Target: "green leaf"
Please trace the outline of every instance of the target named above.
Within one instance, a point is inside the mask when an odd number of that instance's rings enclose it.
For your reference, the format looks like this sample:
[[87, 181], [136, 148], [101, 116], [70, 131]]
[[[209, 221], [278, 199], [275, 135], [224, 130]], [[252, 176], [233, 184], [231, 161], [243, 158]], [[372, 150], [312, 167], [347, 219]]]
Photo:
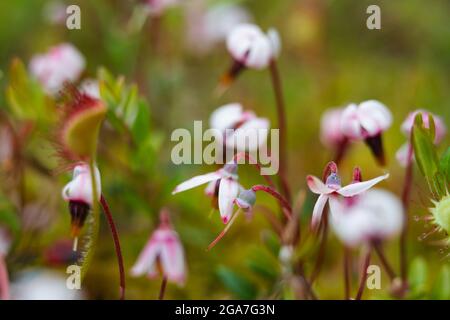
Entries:
[[428, 268], [425, 260], [421, 257], [417, 257], [411, 262], [410, 266], [408, 278], [411, 294], [414, 296], [418, 296], [422, 295], [426, 291], [428, 276]]
[[4, 196], [0, 194], [0, 225], [3, 225], [9, 228], [9, 230], [13, 232], [17, 232], [19, 230], [20, 226], [20, 222], [18, 216], [14, 207], [13, 204], [8, 201]]
[[[428, 129], [424, 127], [421, 114], [418, 114], [415, 119], [412, 134], [412, 141], [414, 149], [415, 158], [421, 172], [427, 181], [430, 188], [433, 193], [442, 194], [442, 191], [440, 187], [440, 181], [435, 179], [438, 177], [439, 167], [439, 163], [436, 148], [434, 145], [433, 129]], [[431, 114], [429, 117], [430, 121], [430, 127], [433, 128], [433, 122]]]
[[55, 106], [53, 101], [45, 94], [37, 81], [29, 77], [25, 67], [21, 60], [16, 58], [11, 61], [9, 76], [9, 83], [6, 89], [6, 98], [10, 109], [13, 114], [20, 119], [31, 120], [35, 121], [39, 123], [47, 122], [54, 119], [55, 113]]
[[433, 285], [431, 292], [431, 296], [430, 298], [438, 300], [449, 300], [450, 298], [450, 266], [448, 265], [443, 265], [439, 274]]
[[246, 299], [251, 300], [256, 298], [257, 293], [257, 289], [255, 285], [250, 281], [246, 278], [236, 273], [228, 268], [224, 266], [220, 266], [217, 270], [217, 274], [220, 279], [226, 287], [236, 298], [241, 299]]
[[450, 184], [450, 148], [449, 146], [442, 156], [440, 160], [439, 167], [439, 171], [444, 178], [447, 185]]

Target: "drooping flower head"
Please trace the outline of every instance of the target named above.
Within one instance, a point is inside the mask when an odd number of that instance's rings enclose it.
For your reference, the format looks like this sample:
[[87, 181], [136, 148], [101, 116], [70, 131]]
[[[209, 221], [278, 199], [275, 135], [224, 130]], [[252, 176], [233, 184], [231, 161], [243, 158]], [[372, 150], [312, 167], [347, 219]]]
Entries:
[[316, 231], [320, 223], [325, 206], [328, 201], [333, 202], [338, 201], [339, 197], [344, 197], [346, 198], [353, 197], [369, 189], [381, 181], [388, 178], [389, 173], [367, 181], [357, 182], [352, 183], [343, 187], [341, 181], [336, 164], [334, 162], [330, 162], [326, 168], [326, 179], [324, 184], [318, 177], [310, 175], [307, 176], [307, 184], [311, 192], [319, 195], [313, 210], [313, 213], [311, 223], [311, 227]]
[[380, 102], [375, 100], [369, 100], [361, 103], [359, 105], [353, 104], [348, 105], [344, 110], [341, 117], [341, 129], [343, 134], [349, 139], [358, 141], [363, 140], [370, 148], [380, 165], [385, 165], [385, 158], [382, 141], [382, 133], [390, 127], [392, 123], [392, 114], [386, 106]]
[[238, 103], [232, 103], [220, 107], [211, 114], [210, 121], [210, 127], [222, 131], [222, 136], [216, 138], [216, 142], [234, 150], [235, 147], [237, 151], [246, 151], [251, 152], [255, 151], [266, 144], [268, 132], [270, 124], [268, 119], [257, 117], [253, 111], [244, 111], [242, 105]]
[[[93, 193], [93, 185], [91, 177], [91, 172], [88, 164], [82, 163], [74, 167], [72, 180], [62, 189], [62, 198], [69, 204], [69, 209], [71, 216], [72, 232], [72, 236], [76, 237], [83, 226], [87, 216], [94, 203]], [[101, 179], [99, 170], [95, 167], [94, 177], [95, 176], [96, 193], [98, 198], [94, 200], [99, 202], [101, 195]]]
[[78, 80], [85, 67], [85, 60], [79, 51], [72, 45], [68, 43], [64, 43], [51, 48], [46, 54], [39, 54], [32, 57], [29, 68], [32, 75], [35, 76], [44, 88], [49, 94], [55, 94], [62, 89], [65, 82], [74, 82]]
[[414, 120], [417, 114], [422, 114], [423, 124], [425, 128], [429, 128], [430, 124], [430, 115], [432, 116], [434, 121], [435, 127], [435, 133], [434, 144], [437, 145], [442, 141], [446, 134], [447, 129], [444, 122], [442, 118], [434, 114], [422, 109], [419, 109], [415, 111], [410, 113], [404, 121], [401, 126], [401, 130], [408, 139], [406, 143], [400, 147], [396, 154], [396, 158], [401, 165], [405, 167], [412, 160], [414, 155], [411, 144], [410, 138], [412, 129], [414, 124]]
[[[354, 247], [364, 243], [372, 243], [381, 241], [392, 237], [396, 235], [402, 230], [403, 222], [403, 208], [399, 199], [393, 194], [387, 191], [379, 189], [371, 189], [350, 197], [339, 197], [330, 202], [330, 223], [332, 228], [336, 234], [347, 246]], [[353, 183], [360, 183], [362, 180], [360, 169], [356, 167], [354, 171]]]
[[159, 274], [165, 277], [170, 281], [180, 285], [184, 284], [187, 274], [184, 250], [178, 235], [173, 228], [170, 222], [169, 214], [167, 210], [162, 210], [160, 216], [160, 226], [154, 231], [137, 260], [131, 271], [132, 276], [138, 276], [146, 274], [151, 278], [155, 278]]
[[224, 167], [216, 171], [202, 175], [196, 176], [180, 184], [173, 190], [172, 194], [174, 194], [188, 190], [206, 183], [209, 183], [206, 189], [206, 194], [215, 197], [217, 194], [218, 206], [222, 221], [226, 224], [230, 219], [233, 213], [233, 208], [235, 200], [238, 195], [240, 187], [238, 181], [237, 168], [237, 164], [233, 162], [224, 165]]
[[227, 48], [233, 59], [232, 65], [228, 72], [221, 78], [221, 85], [226, 88], [243, 69], [247, 68], [259, 70], [266, 68], [272, 60], [276, 59], [280, 53], [281, 43], [279, 35], [275, 29], [271, 29], [265, 34], [257, 25], [247, 23], [236, 26], [228, 35], [226, 43]]

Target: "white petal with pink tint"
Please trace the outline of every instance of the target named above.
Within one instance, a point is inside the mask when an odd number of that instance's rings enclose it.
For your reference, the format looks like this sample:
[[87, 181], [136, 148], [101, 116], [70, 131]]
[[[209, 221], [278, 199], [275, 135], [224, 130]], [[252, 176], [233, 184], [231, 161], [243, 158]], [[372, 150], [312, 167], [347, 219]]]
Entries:
[[247, 67], [251, 68], [260, 69], [266, 68], [272, 57], [272, 46], [268, 37], [261, 30], [258, 26], [251, 24], [240, 24], [231, 31], [227, 38], [227, 46], [228, 50], [235, 60], [239, 61]]
[[210, 127], [216, 129], [223, 131], [229, 128], [233, 128], [235, 125], [243, 120], [243, 108], [241, 104], [237, 103], [231, 103], [218, 108], [210, 115]]
[[343, 110], [340, 108], [334, 108], [325, 111], [322, 115], [320, 125], [320, 134], [321, 142], [326, 146], [331, 147], [335, 147], [341, 143], [345, 138], [341, 130], [341, 118]]
[[429, 128], [429, 115], [432, 115], [433, 119], [435, 123], [435, 139], [434, 144], [438, 144], [442, 141], [446, 134], [447, 129], [444, 122], [442, 118], [438, 116], [423, 109], [418, 109], [417, 111], [411, 112], [403, 123], [402, 122], [401, 128], [402, 132], [409, 138], [414, 122], [414, 120], [417, 114], [420, 113], [422, 114], [422, 118], [425, 128]]
[[227, 138], [227, 145], [231, 144], [236, 147], [238, 151], [249, 151], [249, 152], [257, 150], [260, 147], [266, 144], [268, 134], [270, 125], [269, 120], [264, 118], [254, 118], [245, 122], [236, 130], [232, 136]]
[[409, 162], [412, 161], [413, 156], [412, 149], [410, 153], [410, 145], [409, 143], [405, 143], [397, 150], [396, 155], [395, 155], [397, 160], [402, 167], [406, 167]]
[[184, 252], [183, 248], [176, 232], [171, 231], [164, 240], [160, 254], [161, 262], [164, 274], [168, 279], [179, 284], [180, 285], [184, 284], [186, 276], [186, 272]]
[[239, 192], [239, 185], [236, 180], [230, 179], [221, 179], [220, 183], [219, 188], [218, 200], [219, 210], [222, 220], [225, 224], [229, 221], [233, 213], [234, 202]]
[[343, 111], [341, 115], [340, 124], [340, 129], [343, 134], [348, 137], [352, 139], [362, 139], [363, 135], [358, 116], [357, 105], [355, 104], [349, 104]]
[[175, 194], [201, 185], [206, 183], [220, 179], [223, 176], [220, 174], [220, 170], [215, 172], [209, 173], [202, 175], [196, 176], [180, 184], [173, 190], [172, 194]]
[[374, 136], [387, 129], [391, 126], [392, 122], [392, 114], [386, 106], [380, 102], [375, 100], [369, 100], [361, 103], [358, 108], [358, 116], [360, 121], [361, 127], [367, 131], [368, 136]]
[[388, 178], [390, 174], [386, 174], [370, 180], [365, 181], [353, 183], [339, 189], [335, 191], [343, 196], [348, 197], [354, 196], [368, 190], [376, 184]]
[[315, 229], [318, 227], [322, 217], [323, 211], [329, 197], [328, 195], [321, 194], [318, 198], [315, 204], [313, 211], [311, 223], [312, 228]]
[[[65, 201], [80, 201], [90, 205], [94, 204], [93, 203], [93, 195], [92, 182], [90, 170], [88, 164], [83, 164], [75, 167], [73, 173], [73, 177], [71, 181], [63, 188], [62, 192], [62, 196]], [[101, 194], [101, 183], [100, 172], [96, 166], [94, 175], [95, 175], [98, 200], [100, 200]]]
[[319, 178], [311, 175], [307, 175], [307, 184], [312, 193], [319, 194], [329, 194], [336, 190], [327, 187]]
[[158, 235], [158, 229], [148, 241], [131, 270], [131, 274], [134, 276], [139, 276], [147, 273], [152, 277], [157, 275], [157, 272], [155, 266], [156, 259], [161, 249], [161, 244], [160, 239], [162, 235]]

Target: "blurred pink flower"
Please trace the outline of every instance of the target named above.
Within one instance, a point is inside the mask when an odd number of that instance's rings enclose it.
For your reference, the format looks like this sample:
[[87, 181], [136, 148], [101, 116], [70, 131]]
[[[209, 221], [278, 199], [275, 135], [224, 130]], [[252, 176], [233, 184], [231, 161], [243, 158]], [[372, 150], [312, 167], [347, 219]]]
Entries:
[[258, 69], [262, 69], [267, 67], [272, 59], [276, 59], [279, 54], [281, 45], [279, 36], [276, 30], [272, 29], [266, 34], [256, 25], [247, 23], [238, 25], [228, 34], [227, 41], [227, 47], [234, 60], [249, 68]]
[[211, 48], [225, 40], [230, 30], [236, 26], [243, 23], [247, 23], [252, 20], [248, 11], [243, 7], [237, 4], [221, 3], [215, 5], [209, 8], [205, 9], [203, 5], [202, 1], [198, 1], [188, 7], [187, 22], [188, 20], [188, 36], [187, 38], [190, 48], [199, 53], [204, 53], [210, 50]]
[[238, 182], [237, 168], [237, 164], [233, 163], [224, 164], [224, 167], [216, 171], [207, 174], [196, 176], [178, 185], [171, 194], [174, 194], [188, 190], [206, 183], [210, 183], [205, 191], [209, 196], [215, 186], [218, 186], [218, 204], [219, 210], [222, 220], [225, 224], [229, 221], [233, 213], [233, 209], [236, 197], [238, 196], [240, 186]]
[[320, 134], [321, 140], [324, 145], [328, 147], [335, 147], [342, 143], [346, 138], [341, 129], [341, 117], [343, 112], [343, 108], [333, 108], [327, 110], [322, 114], [320, 128]]
[[425, 128], [429, 128], [429, 114], [433, 117], [435, 125], [435, 138], [434, 142], [436, 146], [442, 141], [445, 136], [447, 130], [444, 122], [442, 118], [434, 114], [422, 109], [419, 109], [415, 111], [410, 113], [402, 124], [401, 127], [401, 131], [407, 136], [408, 140], [405, 144], [400, 147], [396, 154], [396, 158], [400, 164], [404, 167], [412, 160], [414, 156], [412, 148], [409, 141], [412, 129], [414, 123], [414, 119], [418, 113], [422, 113], [423, 123]]
[[177, 6], [180, 2], [180, 0], [146, 0], [148, 11], [151, 16], [158, 16], [162, 14], [168, 9], [172, 7]]
[[390, 127], [392, 123], [392, 115], [388, 108], [380, 102], [375, 100], [369, 100], [358, 104], [360, 105], [352, 104], [348, 105], [344, 110], [341, 117], [341, 129], [344, 135], [351, 139], [358, 140], [363, 140], [369, 137], [374, 137], [379, 135]]
[[49, 49], [47, 53], [33, 56], [30, 62], [30, 71], [32, 75], [36, 77], [41, 84], [48, 93], [53, 94], [57, 93], [62, 87], [65, 82], [73, 82], [77, 81], [85, 67], [85, 60], [79, 51], [72, 45], [68, 43], [64, 43]]
[[349, 198], [337, 198], [333, 201], [330, 201], [330, 224], [337, 236], [348, 246], [354, 247], [364, 243], [381, 241], [392, 237], [396, 235], [402, 230], [403, 222], [403, 208], [399, 199], [392, 193], [384, 190], [376, 189], [372, 189], [360, 194]]
[[11, 245], [11, 241], [12, 241], [11, 235], [4, 227], [0, 226], [0, 256], [5, 257], [7, 254]]
[[173, 229], [170, 223], [168, 212], [162, 211], [160, 219], [160, 225], [154, 232], [145, 246], [131, 270], [132, 276], [138, 276], [146, 274], [151, 278], [155, 277], [160, 273], [170, 281], [174, 282], [180, 285], [184, 284], [187, 274], [184, 252], [184, 250], [177, 233]]
[[334, 164], [332, 171], [328, 176], [325, 184], [317, 177], [310, 175], [307, 176], [307, 184], [312, 193], [319, 194], [319, 196], [313, 210], [311, 225], [313, 229], [317, 229], [321, 220], [323, 211], [328, 200], [331, 202], [339, 200], [339, 196], [348, 197], [352, 197], [361, 193], [369, 189], [379, 182], [388, 178], [389, 173], [367, 181], [353, 183], [343, 187], [341, 185], [341, 179], [337, 172], [337, 168]]
[[[242, 105], [238, 103], [231, 103], [218, 108], [210, 115], [210, 127], [222, 131], [223, 135], [220, 137], [216, 137], [216, 142], [223, 144], [223, 140], [225, 141], [225, 145], [230, 148], [235, 148], [239, 151], [246, 151], [250, 152], [255, 151], [266, 144], [270, 124], [268, 119], [264, 118], [258, 118], [252, 111], [244, 111]], [[249, 136], [257, 137], [257, 139], [248, 139]], [[227, 129], [234, 129], [228, 133]]]
[[99, 86], [99, 82], [95, 79], [90, 79], [90, 78], [82, 81], [79, 88], [80, 92], [86, 94], [92, 98], [100, 100], [101, 99]]
[[9, 277], [6, 263], [5, 258], [8, 253], [11, 243], [11, 236], [8, 231], [4, 228], [0, 226], [0, 300], [9, 300], [10, 296], [9, 287]]

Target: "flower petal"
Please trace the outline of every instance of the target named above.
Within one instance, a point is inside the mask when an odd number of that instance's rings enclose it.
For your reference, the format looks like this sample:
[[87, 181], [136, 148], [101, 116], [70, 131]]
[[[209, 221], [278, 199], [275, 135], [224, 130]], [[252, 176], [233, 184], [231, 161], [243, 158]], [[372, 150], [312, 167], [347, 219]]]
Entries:
[[214, 172], [202, 175], [196, 176], [180, 184], [173, 190], [172, 194], [175, 194], [201, 185], [212, 181], [220, 179], [222, 177], [220, 173], [221, 172], [216, 171]]
[[238, 195], [239, 189], [239, 184], [235, 180], [229, 179], [221, 179], [219, 187], [219, 193], [218, 197], [219, 211], [222, 219], [225, 224], [229, 221], [233, 213], [234, 201]]
[[170, 235], [164, 241], [162, 245], [162, 249], [160, 255], [161, 262], [164, 274], [170, 281], [177, 283], [181, 285], [184, 283], [186, 276], [186, 269], [185, 264], [184, 251], [180, 241], [176, 232], [172, 231]]
[[156, 258], [161, 248], [160, 244], [156, 237], [152, 236], [145, 246], [131, 270], [132, 276], [139, 276], [147, 273], [151, 274], [155, 274], [156, 272], [155, 264]]
[[312, 192], [316, 194], [329, 194], [333, 192], [334, 190], [330, 188], [329, 188], [318, 178], [314, 176], [310, 175], [308, 175], [307, 178], [307, 182], [308, 186], [311, 191]]
[[367, 181], [359, 182], [350, 184], [336, 191], [338, 193], [342, 195], [342, 196], [349, 197], [359, 194], [369, 189], [379, 182], [388, 178], [390, 174], [386, 174], [378, 177]]
[[321, 194], [318, 198], [315, 204], [313, 211], [311, 223], [311, 227], [316, 230], [318, 226], [319, 226], [324, 208], [329, 197], [328, 195]]
[[237, 103], [232, 103], [224, 105], [218, 108], [211, 114], [210, 119], [210, 127], [222, 131], [226, 129], [233, 128], [238, 122], [242, 121], [243, 115], [243, 108], [241, 104]]

